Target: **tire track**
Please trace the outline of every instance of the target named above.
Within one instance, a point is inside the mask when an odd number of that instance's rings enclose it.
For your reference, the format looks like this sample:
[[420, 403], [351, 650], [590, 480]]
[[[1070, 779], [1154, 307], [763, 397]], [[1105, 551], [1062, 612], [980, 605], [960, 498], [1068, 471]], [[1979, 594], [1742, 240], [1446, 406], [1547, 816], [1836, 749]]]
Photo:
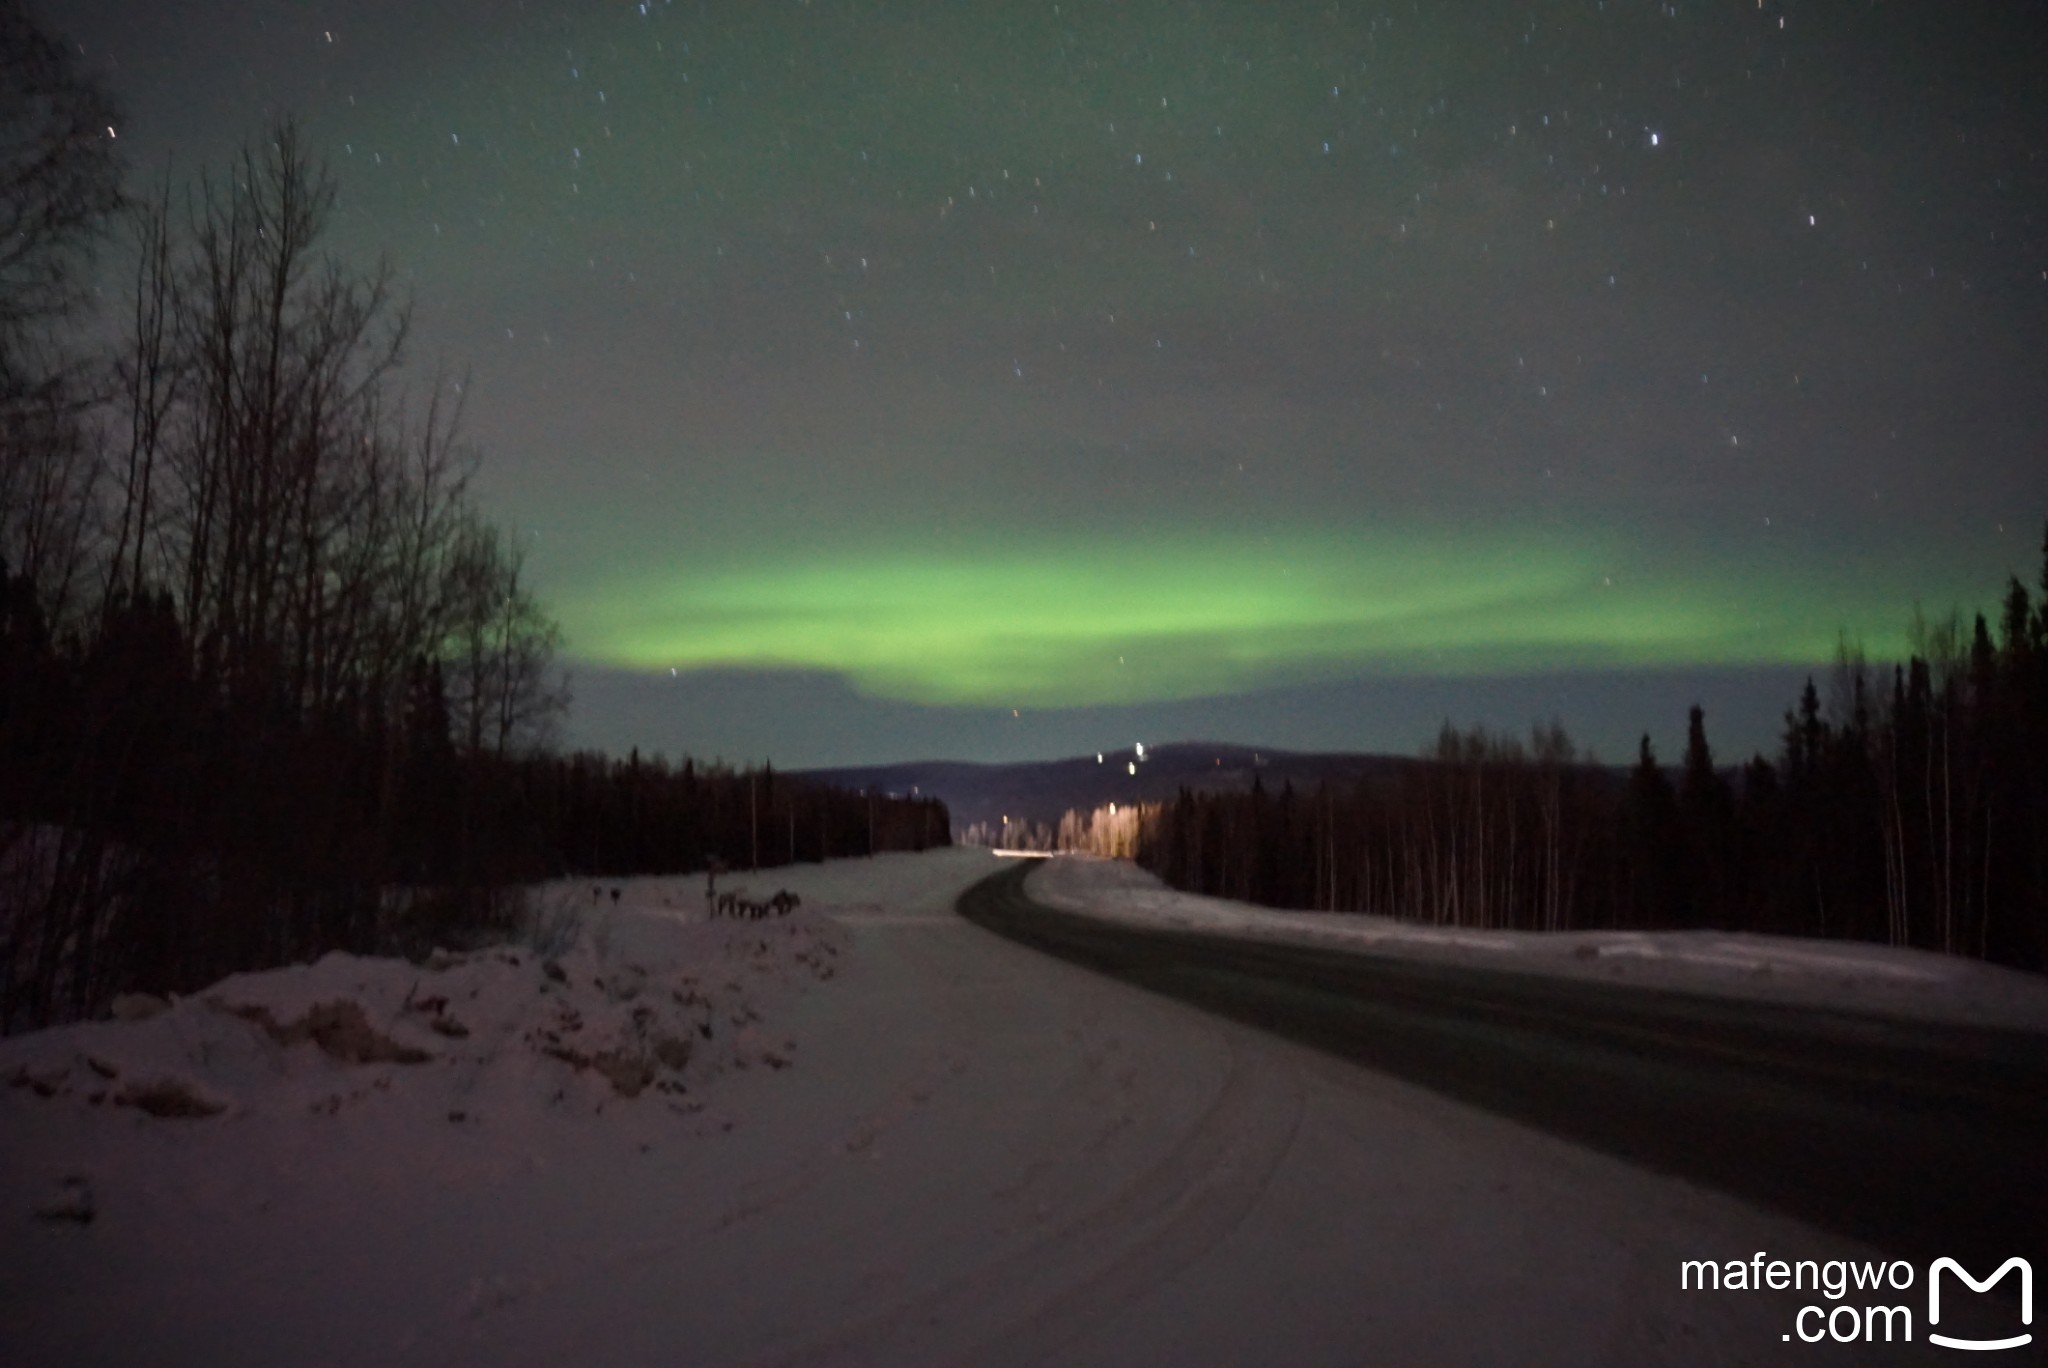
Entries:
[[[1305, 1108], [1300, 1077], [1229, 1030], [1210, 1030], [1208, 1035], [1229, 1053], [1225, 1075], [1205, 1107], [1164, 1153], [1112, 1193], [1081, 1210], [1042, 1223], [992, 1257], [936, 1286], [762, 1356], [756, 1363], [784, 1368], [838, 1362], [1005, 1364], [1041, 1362], [1208, 1253], [1255, 1209], [1273, 1174], [1292, 1146]], [[988, 1308], [997, 1303], [1012, 1309], [992, 1323]]]

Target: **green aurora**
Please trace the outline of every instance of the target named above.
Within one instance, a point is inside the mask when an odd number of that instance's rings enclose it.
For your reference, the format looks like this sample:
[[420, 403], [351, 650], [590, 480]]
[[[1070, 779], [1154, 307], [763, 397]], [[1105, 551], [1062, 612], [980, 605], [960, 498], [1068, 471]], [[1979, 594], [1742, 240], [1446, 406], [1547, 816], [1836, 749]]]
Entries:
[[[214, 168], [273, 111], [296, 111], [339, 178], [332, 246], [349, 263], [388, 260], [416, 310], [411, 375], [459, 374], [486, 507], [515, 532], [579, 683], [571, 734], [607, 743], [813, 762], [953, 750], [966, 757], [1087, 744], [1091, 726], [1336, 747], [1412, 747], [1417, 719], [1469, 706], [1516, 725], [1549, 708], [1612, 751], [1682, 714], [1709, 674], [1824, 675], [1844, 634], [1880, 663], [1905, 654], [1913, 612], [1992, 611], [2008, 573], [2035, 581], [2048, 480], [2038, 435], [2048, 428], [2048, 188], [2035, 16], [2026, 7], [1329, 3], [737, 4], [294, 6], [259, 0], [249, 7], [78, 6], [76, 40], [117, 78], [137, 167]], [[1768, 748], [1789, 694], [1740, 712], [1705, 695], [1731, 747]], [[1293, 692], [1301, 714], [1192, 706]], [[1058, 741], [1028, 724], [1061, 709], [1078, 720]], [[1584, 684], [1658, 679], [1654, 698]]]
[[1879, 659], [1903, 647], [1906, 611], [1878, 585], [1823, 593], [1831, 621], [1793, 610], [1807, 595], [1771, 572], [1631, 577], [1602, 573], [1622, 558], [1613, 548], [1488, 532], [1457, 536], [1376, 533], [1354, 537], [1298, 532], [1266, 538], [1151, 532], [1034, 549], [999, 544], [978, 555], [885, 545], [735, 559], [631, 582], [572, 587], [562, 605], [580, 657], [641, 670], [723, 668], [804, 669], [842, 674], [869, 696], [927, 704], [1046, 708], [1177, 700], [1362, 674], [1500, 674], [1595, 668], [1800, 664], [1828, 660], [1845, 631]]

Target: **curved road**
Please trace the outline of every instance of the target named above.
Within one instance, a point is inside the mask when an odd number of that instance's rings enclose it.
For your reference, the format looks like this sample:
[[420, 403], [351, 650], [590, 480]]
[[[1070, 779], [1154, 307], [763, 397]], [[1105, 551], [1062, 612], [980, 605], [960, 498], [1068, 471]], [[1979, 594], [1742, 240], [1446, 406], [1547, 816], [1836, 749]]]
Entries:
[[[1686, 1260], [1869, 1260], [1895, 1230], [1925, 1230], [1979, 1274], [1997, 1266], [1969, 1252], [2040, 1220], [2033, 1185], [1999, 1191], [2040, 1116], [2021, 1077], [1982, 1065], [2010, 1042], [1958, 1046], [1880, 1023], [1818, 1017], [1636, 996], [1175, 936], [1138, 935], [1030, 907], [1014, 869], [966, 897], [968, 912], [1027, 941], [1014, 944], [955, 915], [960, 897], [995, 861], [968, 849], [777, 870], [806, 906], [797, 922], [731, 927], [730, 953], [705, 954], [698, 878], [632, 880], [608, 953], [649, 996], [735, 976], [717, 1034], [752, 1041], [730, 1070], [681, 1095], [576, 1089], [508, 1037], [480, 1075], [228, 1054], [222, 1067], [249, 1109], [213, 1120], [161, 1121], [0, 1085], [0, 1342], [7, 1363], [564, 1365], [1134, 1365], [1712, 1365], [1811, 1362], [1799, 1317], [1842, 1309], [1814, 1291], [1686, 1291]], [[1610, 1150], [1882, 1237], [1863, 1242], [1480, 1111], [1461, 1096]], [[1837, 1361], [1940, 1364], [1958, 1356], [1925, 1340], [1924, 1284], [1881, 1299], [1913, 1310], [1914, 1342], [1862, 1346]], [[96, 1022], [62, 1048], [112, 1052], [123, 1032], [176, 1068], [198, 1038]], [[2013, 1333], [2013, 1308], [1994, 1297], [1956, 1297], [1941, 1328], [1981, 1338]], [[65, 1174], [89, 1174], [98, 1217], [86, 1228], [31, 1215]], [[1323, 1045], [1322, 1051], [1189, 1005], [1181, 997]], [[794, 980], [778, 979], [821, 941], [839, 947]], [[1137, 992], [1093, 964], [1172, 994]]]
[[1023, 862], [968, 889], [957, 903], [961, 916], [1009, 939], [1296, 1040], [1628, 1160], [1757, 1202], [1920, 1263], [1944, 1254], [1985, 1270], [2014, 1253], [2042, 1262], [2048, 1225], [2048, 1039], [2021, 1033], [1941, 1025], [1166, 930], [1140, 930], [1032, 903], [1023, 883], [1032, 865]]

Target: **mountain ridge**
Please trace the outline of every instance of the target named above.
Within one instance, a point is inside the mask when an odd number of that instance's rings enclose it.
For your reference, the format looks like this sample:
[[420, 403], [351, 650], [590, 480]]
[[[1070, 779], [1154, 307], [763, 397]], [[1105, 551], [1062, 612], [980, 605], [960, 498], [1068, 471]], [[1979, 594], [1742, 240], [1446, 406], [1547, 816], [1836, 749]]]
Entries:
[[1244, 791], [1257, 779], [1271, 790], [1291, 782], [1297, 789], [1311, 789], [1322, 782], [1351, 783], [1368, 776], [1385, 778], [1419, 762], [1411, 757], [1345, 752], [1300, 752], [1235, 743], [1188, 741], [1151, 746], [1142, 744], [1051, 760], [1018, 762], [920, 761], [794, 771], [792, 776], [849, 788], [939, 798], [947, 804], [955, 836], [981, 822], [999, 831], [1005, 822], [1055, 824], [1068, 809], [1090, 810], [1110, 804], [1170, 801], [1183, 787], [1196, 791]]

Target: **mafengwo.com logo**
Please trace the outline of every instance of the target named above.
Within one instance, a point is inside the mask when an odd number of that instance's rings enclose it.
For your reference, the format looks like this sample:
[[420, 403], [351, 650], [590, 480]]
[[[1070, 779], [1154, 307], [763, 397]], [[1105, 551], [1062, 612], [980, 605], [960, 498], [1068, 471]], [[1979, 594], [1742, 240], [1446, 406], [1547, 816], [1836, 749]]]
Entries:
[[[1775, 1260], [1760, 1251], [1749, 1260], [1681, 1261], [1682, 1291], [1814, 1291], [1833, 1305], [1808, 1304], [1795, 1313], [1793, 1328], [1780, 1338], [1808, 1343], [1904, 1343], [1916, 1339], [1912, 1299], [1898, 1296], [1914, 1290], [1918, 1270], [1907, 1261]], [[1956, 1350], [1997, 1351], [2032, 1344], [2033, 1304], [2033, 1271], [2028, 1259], [2012, 1256], [1981, 1280], [1954, 1258], [1943, 1256], [1930, 1263], [1926, 1277], [1926, 1341]], [[2009, 1276], [2017, 1274], [2019, 1332], [1992, 1338], [1944, 1334], [1940, 1330], [1944, 1281], [1980, 1294], [1990, 1292]]]
[[[1986, 1279], [1979, 1281], [1952, 1258], [1942, 1257], [1934, 1261], [1928, 1274], [1929, 1327], [1939, 1323], [1940, 1276], [1945, 1270], [1952, 1273], [1975, 1292], [1987, 1292], [2009, 1272], [2018, 1271], [2020, 1291], [2021, 1321], [2023, 1325], [2032, 1325], [2033, 1299], [2032, 1268], [2026, 1259], [2015, 1256], [2010, 1258]], [[2024, 1333], [1998, 1340], [1975, 1340], [1947, 1337], [1930, 1329], [1928, 1340], [1944, 1347], [1971, 1350], [1998, 1350], [2023, 1346], [2031, 1342], [2031, 1333]]]

